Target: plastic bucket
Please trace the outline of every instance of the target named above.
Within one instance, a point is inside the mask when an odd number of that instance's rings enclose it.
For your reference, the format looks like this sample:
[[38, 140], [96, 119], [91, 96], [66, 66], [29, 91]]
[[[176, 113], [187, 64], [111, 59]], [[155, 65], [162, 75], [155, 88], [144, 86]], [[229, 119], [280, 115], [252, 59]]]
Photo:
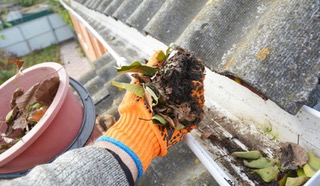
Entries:
[[[91, 98], [87, 91], [78, 83], [74, 80], [69, 78], [65, 70], [60, 64], [49, 62], [33, 66], [23, 71], [23, 75], [16, 78], [12, 78], [0, 86], [0, 101], [1, 105], [0, 113], [0, 117], [4, 118], [9, 111], [9, 106], [12, 94], [18, 86], [22, 88], [26, 91], [36, 83], [55, 76], [60, 77], [60, 84], [56, 96], [45, 114], [29, 133], [28, 133], [16, 144], [0, 155], [0, 178], [11, 178], [23, 175], [30, 169], [39, 164], [49, 162], [65, 151], [83, 146], [89, 138], [94, 128], [95, 118], [95, 109]], [[69, 84], [76, 90], [80, 98], [80, 100], [73, 93]]]

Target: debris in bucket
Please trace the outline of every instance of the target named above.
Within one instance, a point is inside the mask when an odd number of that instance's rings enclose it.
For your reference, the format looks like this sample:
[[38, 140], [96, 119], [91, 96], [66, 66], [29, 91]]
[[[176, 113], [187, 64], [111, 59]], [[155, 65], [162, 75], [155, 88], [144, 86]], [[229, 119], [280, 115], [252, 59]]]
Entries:
[[138, 84], [128, 84], [116, 82], [112, 84], [121, 89], [125, 89], [132, 92], [140, 97], [144, 97], [153, 114], [153, 118], [142, 118], [145, 119], [151, 119], [154, 123], [162, 125], [170, 125], [178, 130], [198, 123], [203, 119], [204, 113], [203, 107], [204, 103], [204, 94], [203, 83], [205, 74], [204, 73], [205, 66], [203, 61], [199, 59], [193, 54], [186, 51], [180, 48], [173, 50], [169, 48], [165, 53], [162, 51], [158, 52], [155, 60], [159, 63], [155, 66], [150, 66], [135, 62], [128, 66], [123, 66], [118, 68], [118, 72], [134, 72], [133, 76], [138, 82]]
[[25, 92], [21, 88], [17, 88], [13, 94], [10, 103], [10, 110], [7, 115], [5, 119], [0, 118], [0, 123], [1, 131], [0, 146], [0, 153], [2, 153], [8, 149], [16, 143], [36, 125], [43, 116], [53, 100], [58, 89], [60, 81], [58, 77], [54, 77], [44, 80], [43, 82], [35, 84]]
[[259, 175], [264, 182], [281, 186], [298, 186], [302, 185], [308, 181], [320, 168], [320, 158], [316, 157], [312, 152], [307, 152], [299, 145], [292, 143], [281, 143], [280, 154], [279, 158], [271, 158], [263, 157], [259, 151], [246, 151], [234, 152], [231, 154], [235, 157], [243, 159], [243, 164], [247, 167], [253, 172]]

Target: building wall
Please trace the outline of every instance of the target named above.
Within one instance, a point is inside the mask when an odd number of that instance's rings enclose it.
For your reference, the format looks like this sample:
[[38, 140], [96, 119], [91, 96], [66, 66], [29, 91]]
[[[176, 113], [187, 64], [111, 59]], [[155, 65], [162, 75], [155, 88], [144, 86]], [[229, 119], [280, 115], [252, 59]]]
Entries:
[[70, 14], [71, 19], [73, 23], [79, 42], [86, 55], [91, 62], [95, 61], [97, 59], [107, 52], [107, 51], [103, 46], [100, 41], [93, 36], [80, 21], [77, 20], [74, 16]]

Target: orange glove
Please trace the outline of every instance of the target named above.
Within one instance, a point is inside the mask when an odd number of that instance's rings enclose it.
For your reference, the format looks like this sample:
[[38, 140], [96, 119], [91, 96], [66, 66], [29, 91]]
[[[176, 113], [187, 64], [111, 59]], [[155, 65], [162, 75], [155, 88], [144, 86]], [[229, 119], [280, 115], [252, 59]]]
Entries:
[[[142, 176], [143, 172], [147, 169], [151, 161], [157, 156], [162, 156], [166, 155], [169, 147], [175, 144], [183, 139], [184, 135], [191, 131], [196, 126], [194, 125], [180, 130], [176, 130], [172, 127], [155, 125], [152, 121], [152, 113], [144, 98], [141, 98], [130, 92], [127, 92], [124, 97], [119, 107], [119, 111], [120, 117], [116, 124], [109, 129], [107, 131], [104, 136], [100, 137], [97, 141], [108, 141], [118, 146], [128, 153], [136, 163], [138, 170], [138, 179]], [[204, 91], [202, 83], [198, 82], [194, 82], [195, 88], [191, 93], [203, 108], [204, 98], [203, 93]], [[148, 65], [159, 65], [159, 61], [156, 59], [157, 53], [150, 58]], [[136, 80], [131, 83], [140, 84]]]

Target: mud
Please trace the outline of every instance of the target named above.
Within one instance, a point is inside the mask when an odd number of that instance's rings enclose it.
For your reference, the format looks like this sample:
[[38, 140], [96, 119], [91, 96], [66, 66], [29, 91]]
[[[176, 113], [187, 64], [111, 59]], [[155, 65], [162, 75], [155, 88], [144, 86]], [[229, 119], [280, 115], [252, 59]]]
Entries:
[[182, 49], [178, 48], [173, 56], [163, 62], [159, 68], [158, 72], [148, 85], [155, 91], [159, 98], [159, 104], [154, 108], [155, 112], [168, 116], [172, 119], [176, 126], [180, 123], [187, 127], [193, 124], [198, 124], [203, 119], [204, 111], [202, 107], [204, 103], [203, 87], [204, 73], [205, 66], [203, 61], [197, 58], [194, 54], [187, 52]]

